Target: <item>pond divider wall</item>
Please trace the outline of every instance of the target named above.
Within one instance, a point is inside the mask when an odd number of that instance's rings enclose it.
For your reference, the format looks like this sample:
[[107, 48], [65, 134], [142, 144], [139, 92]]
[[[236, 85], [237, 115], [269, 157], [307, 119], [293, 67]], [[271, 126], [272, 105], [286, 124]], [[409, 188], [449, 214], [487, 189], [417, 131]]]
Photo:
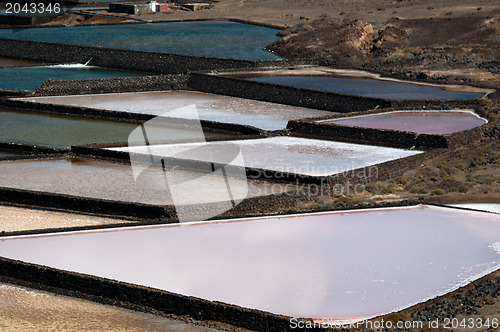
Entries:
[[301, 137], [321, 139], [354, 143], [358, 143], [403, 148], [429, 149], [430, 148], [452, 148], [457, 146], [466, 144], [479, 137], [482, 131], [481, 127], [455, 133], [442, 135], [434, 134], [421, 134], [409, 132], [385, 129], [378, 129], [357, 127], [353, 127], [331, 124], [311, 123], [294, 121], [289, 123], [288, 128], [293, 134]]
[[173, 90], [177, 90], [188, 87], [186, 84], [188, 76], [183, 74], [175, 74], [171, 75], [146, 76], [130, 77], [100, 78], [72, 80], [49, 80], [43, 83], [41, 87], [35, 90], [35, 96], [64, 95], [97, 94], [104, 93], [113, 93], [136, 92]]
[[291, 60], [257, 61], [210, 57], [204, 56], [184, 55], [156, 52], [116, 49], [101, 47], [69, 45], [56, 43], [9, 39], [0, 37], [0, 56], [20, 59], [54, 63], [87, 63], [91, 58], [90, 65], [100, 67], [168, 74], [183, 74], [196, 71], [205, 71], [241, 68], [253, 68], [257, 69], [268, 68], [280, 68], [289, 66], [313, 64], [313, 60]]
[[149, 205], [138, 203], [102, 200], [102, 199], [87, 198], [67, 195], [25, 190], [13, 188], [0, 187], [0, 203], [10, 203], [49, 208], [67, 211], [76, 211], [104, 216], [108, 215], [118, 217], [130, 217], [149, 220], [172, 220], [175, 215], [175, 211], [172, 207], [164, 206]]
[[441, 109], [445, 110], [449, 109], [468, 108], [475, 108], [481, 105], [481, 99], [476, 99], [474, 100], [391, 100], [391, 108], [404, 109], [414, 108], [423, 109]]
[[60, 294], [75, 296], [106, 304], [111, 304], [148, 312], [158, 311], [166, 314], [187, 315], [197, 320], [217, 321], [256, 331], [285, 331], [289, 329], [290, 323], [290, 317], [276, 315], [261, 311], [244, 308], [238, 306], [181, 295], [151, 288], [78, 273], [66, 271], [4, 258], [0, 258], [1, 281], [26, 285], [27, 282], [30, 287], [39, 288]]
[[302, 88], [266, 83], [199, 73], [191, 73], [188, 82], [188, 86], [193, 89], [199, 91], [250, 99], [317, 109], [335, 112], [351, 112], [371, 109], [377, 107], [389, 107], [391, 102], [383, 99], [355, 96], [341, 94], [330, 92], [325, 92]]
[[11, 150], [25, 152], [29, 154], [40, 155], [55, 154], [60, 155], [64, 153], [70, 152], [69, 149], [59, 149], [41, 146], [32, 145], [14, 142], [8, 142], [0, 141], [0, 149]]
[[25, 96], [32, 93], [29, 91], [24, 91], [5, 89], [0, 89], [0, 98], [3, 97], [11, 97], [18, 96], [20, 97]]

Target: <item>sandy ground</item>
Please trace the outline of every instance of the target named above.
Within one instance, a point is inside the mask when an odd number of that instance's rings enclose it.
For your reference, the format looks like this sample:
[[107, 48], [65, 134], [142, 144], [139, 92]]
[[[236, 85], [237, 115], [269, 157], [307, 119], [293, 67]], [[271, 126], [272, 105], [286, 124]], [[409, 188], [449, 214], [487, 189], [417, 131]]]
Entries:
[[143, 15], [139, 18], [150, 21], [172, 19], [221, 18], [231, 18], [256, 21], [261, 23], [286, 27], [295, 25], [303, 21], [326, 16], [342, 22], [345, 18], [350, 19], [359, 18], [364, 19], [371, 23], [382, 23], [394, 16], [409, 18], [434, 17], [447, 15], [451, 17], [466, 14], [473, 14], [477, 12], [498, 9], [498, 1], [492, 0], [459, 0], [455, 1], [443, 0], [398, 1], [386, 0], [346, 0], [342, 1], [320, 0], [288, 0], [284, 6], [283, 0], [221, 0], [210, 10], [204, 10], [195, 12], [179, 11], [168, 14]]
[[150, 314], [142, 313], [111, 306], [99, 304], [87, 301], [37, 290], [1, 283], [0, 284], [0, 330], [5, 331], [129, 331], [169, 331], [202, 332], [217, 331], [217, 330], [186, 323], [182, 321], [170, 319]]
[[[494, 0], [421, 0], [417, 1], [377, 0], [373, 1], [365, 0], [334, 1], [328, 0], [289, 0], [284, 7], [283, 0], [219, 0], [212, 9], [196, 11], [175, 10], [170, 13], [164, 13], [133, 15], [110, 13], [106, 11], [96, 11], [97, 13], [108, 14], [118, 17], [135, 19], [152, 22], [156, 21], [177, 20], [229, 18], [254, 21], [275, 26], [290, 27], [302, 22], [322, 17], [328, 17], [338, 22], [354, 19], [363, 19], [374, 24], [382, 24], [391, 17], [412, 18], [437, 17], [443, 16], [452, 17], [464, 15], [474, 15], [499, 8], [498, 1]], [[81, 15], [75, 15], [73, 19], [63, 18], [62, 24], [97, 23], [98, 20], [107, 21], [103, 18], [86, 18]], [[110, 23], [119, 22], [114, 19], [110, 19]], [[105, 6], [105, 3], [98, 3], [99, 6]]]
[[119, 219], [105, 218], [75, 214], [24, 208], [0, 205], [0, 232], [8, 232], [33, 230], [50, 229], [90, 226], [125, 223], [129, 223], [132, 221]]

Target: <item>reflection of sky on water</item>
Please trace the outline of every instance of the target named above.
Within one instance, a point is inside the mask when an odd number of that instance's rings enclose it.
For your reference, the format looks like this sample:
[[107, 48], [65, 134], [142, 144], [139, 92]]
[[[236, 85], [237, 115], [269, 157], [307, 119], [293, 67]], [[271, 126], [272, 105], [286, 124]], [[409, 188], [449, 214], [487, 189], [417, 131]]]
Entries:
[[331, 115], [336, 113], [306, 108], [232, 97], [204, 93], [193, 91], [166, 91], [160, 92], [126, 93], [83, 95], [18, 98], [19, 100], [51, 104], [79, 106], [114, 111], [143, 114], [162, 115], [169, 111], [168, 117], [186, 118], [186, 114], [181, 109], [191, 105], [196, 105], [199, 119], [227, 123], [233, 123], [253, 126], [265, 130], [274, 130], [285, 129], [289, 120]]
[[233, 22], [219, 21], [193, 21], [191, 22], [175, 22], [161, 23], [88, 26], [17, 29], [8, 29], [0, 30], [0, 38], [9, 38], [25, 40], [50, 42], [75, 45], [98, 46], [103, 47], [156, 52], [206, 56], [252, 60], [275, 60], [281, 58], [265, 50], [266, 46], [280, 38], [275, 35], [280, 30], [261, 26]]
[[469, 93], [446, 90], [439, 87], [392, 81], [360, 78], [335, 77], [317, 76], [260, 76], [248, 78], [253, 81], [288, 85], [317, 90], [342, 93], [347, 94], [386, 99], [403, 100], [427, 100], [431, 99], [450, 100], [469, 100], [479, 98], [483, 94], [475, 93]]

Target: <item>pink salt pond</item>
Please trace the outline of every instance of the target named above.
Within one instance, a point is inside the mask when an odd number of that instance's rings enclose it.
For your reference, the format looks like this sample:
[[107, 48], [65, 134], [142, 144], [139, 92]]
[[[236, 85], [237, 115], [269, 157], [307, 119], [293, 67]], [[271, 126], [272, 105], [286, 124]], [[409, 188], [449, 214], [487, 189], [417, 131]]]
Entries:
[[454, 133], [478, 127], [488, 122], [486, 119], [480, 117], [471, 111], [398, 111], [391, 112], [328, 120], [319, 121], [320, 123], [354, 127], [358, 127], [378, 129], [385, 129], [412, 132], [420, 134], [437, 134], [441, 135]]
[[399, 310], [452, 291], [500, 268], [500, 215], [442, 207], [422, 206], [346, 211], [170, 225], [1, 238], [0, 251], [4, 257], [54, 268], [107, 278], [214, 301], [218, 301], [287, 316], [332, 319], [366, 318]]
[[[141, 173], [136, 181], [131, 166], [102, 161], [86, 159], [64, 159], [33, 160], [24, 160], [5, 162], [0, 162], [0, 186], [16, 189], [50, 193], [113, 201], [129, 202], [158, 205], [173, 205], [174, 201], [171, 193], [164, 180], [164, 172], [159, 168], [150, 168]], [[196, 191], [182, 192], [176, 194], [175, 204], [184, 205], [213, 203], [216, 196], [222, 199], [227, 191], [225, 178], [215, 176], [206, 178], [201, 182], [196, 182], [198, 186]], [[241, 186], [249, 189], [242, 198], [251, 198], [283, 193], [289, 191], [293, 191], [296, 187], [251, 180], [235, 179], [233, 183], [236, 187]], [[171, 177], [182, 183], [189, 183], [199, 178], [200, 174], [179, 170], [171, 170]]]

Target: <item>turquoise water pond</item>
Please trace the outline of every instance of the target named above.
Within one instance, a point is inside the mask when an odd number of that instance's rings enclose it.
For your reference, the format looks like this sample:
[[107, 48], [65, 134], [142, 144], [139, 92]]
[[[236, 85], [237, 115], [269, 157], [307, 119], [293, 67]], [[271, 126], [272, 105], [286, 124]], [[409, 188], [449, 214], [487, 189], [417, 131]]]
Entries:
[[62, 65], [40, 66], [20, 67], [0, 68], [0, 89], [21, 90], [34, 90], [40, 87], [46, 80], [69, 80], [97, 78], [127, 77], [149, 75], [149, 74], [127, 71], [117, 70], [76, 64], [74, 65]]
[[279, 38], [276, 34], [279, 30], [271, 28], [241, 23], [220, 21], [194, 21], [192, 22], [178, 22], [139, 24], [129, 24], [97, 26], [63, 27], [20, 29], [8, 29], [0, 30], [0, 38], [8, 38], [26, 40], [51, 42], [76, 45], [99, 46], [109, 48], [113, 48], [206, 56], [252, 60], [275, 60], [280, 58], [264, 49]]

